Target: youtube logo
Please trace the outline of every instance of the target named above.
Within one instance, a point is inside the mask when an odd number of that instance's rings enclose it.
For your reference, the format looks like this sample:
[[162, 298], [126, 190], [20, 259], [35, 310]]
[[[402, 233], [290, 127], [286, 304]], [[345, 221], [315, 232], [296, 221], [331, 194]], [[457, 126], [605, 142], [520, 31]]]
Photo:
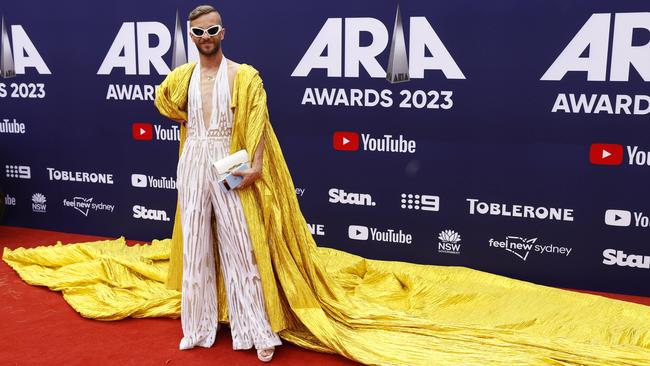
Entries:
[[348, 229], [348, 235], [350, 239], [357, 240], [368, 240], [369, 236], [369, 231], [368, 227], [364, 226], [356, 225], [350, 225]]
[[605, 223], [610, 226], [626, 227], [631, 225], [632, 213], [626, 210], [608, 209], [605, 214]]
[[145, 140], [149, 141], [153, 139], [153, 125], [150, 123], [133, 123], [132, 128], [132, 135], [135, 140]]
[[613, 144], [593, 143], [590, 148], [590, 152], [589, 156], [591, 164], [604, 165], [621, 165], [623, 161], [624, 157], [624, 149], [622, 145], [618, 144]]
[[132, 174], [131, 177], [131, 183], [133, 187], [146, 188], [147, 186], [147, 176], [142, 174]]
[[344, 151], [359, 151], [359, 134], [355, 132], [343, 132], [339, 131], [334, 133], [333, 138], [333, 146], [335, 150]]

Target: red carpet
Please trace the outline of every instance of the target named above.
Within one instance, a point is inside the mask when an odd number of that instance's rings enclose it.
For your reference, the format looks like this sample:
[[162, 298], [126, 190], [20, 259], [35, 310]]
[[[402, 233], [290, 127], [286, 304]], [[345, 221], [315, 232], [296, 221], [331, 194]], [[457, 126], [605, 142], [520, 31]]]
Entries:
[[[215, 345], [209, 349], [199, 348], [187, 351], [178, 351], [178, 343], [182, 336], [180, 319], [129, 319], [112, 322], [104, 322], [82, 318], [64, 301], [60, 293], [45, 288], [26, 285], [6, 263], [0, 261], [0, 365], [22, 366], [27, 365], [191, 365], [195, 366], [208, 365], [261, 365], [254, 351], [233, 351], [229, 330], [225, 326], [220, 330]], [[11, 248], [50, 245], [58, 241], [69, 243], [99, 240], [104, 238], [91, 236], [13, 227], [0, 226], [0, 249], [5, 246]], [[343, 365], [359, 365], [338, 355], [323, 354], [299, 348], [285, 341], [283, 346], [277, 348], [272, 365], [316, 365], [320, 366]], [[650, 305], [650, 298], [600, 293], [595, 294]]]
[[[128, 319], [112, 322], [103, 322], [83, 318], [66, 303], [60, 293], [51, 291], [44, 287], [31, 286], [23, 282], [7, 264], [0, 260], [0, 365], [22, 366], [27, 365], [77, 365], [90, 366], [113, 365], [190, 365], [194, 366], [209, 365], [261, 365], [254, 350], [233, 351], [229, 330], [225, 326], [219, 331], [215, 345], [209, 349], [200, 348], [184, 351], [177, 350], [182, 333], [179, 319]], [[100, 237], [12, 227], [0, 226], [0, 250], [4, 247], [13, 248], [55, 244], [57, 240], [63, 243], [71, 243], [106, 239]], [[271, 364], [276, 366], [289, 365], [299, 366], [306, 365], [332, 366], [337, 365], [360, 365], [340, 356], [308, 351], [283, 341], [283, 345], [277, 348]]]

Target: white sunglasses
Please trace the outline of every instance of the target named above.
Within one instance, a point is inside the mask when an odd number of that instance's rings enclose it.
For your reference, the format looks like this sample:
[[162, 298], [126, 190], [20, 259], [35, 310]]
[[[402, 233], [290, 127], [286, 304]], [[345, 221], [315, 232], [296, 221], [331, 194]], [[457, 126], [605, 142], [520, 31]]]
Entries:
[[208, 36], [211, 37], [215, 36], [220, 33], [220, 32], [223, 28], [222, 26], [217, 24], [209, 27], [206, 29], [201, 28], [197, 27], [191, 27], [190, 30], [193, 35], [197, 37], [201, 37], [207, 32]]

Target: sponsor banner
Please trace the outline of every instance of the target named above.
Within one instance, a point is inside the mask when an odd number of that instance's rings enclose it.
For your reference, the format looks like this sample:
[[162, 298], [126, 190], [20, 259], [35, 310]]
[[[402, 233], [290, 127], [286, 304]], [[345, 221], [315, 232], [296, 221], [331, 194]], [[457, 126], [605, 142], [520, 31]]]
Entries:
[[131, 184], [133, 187], [144, 188], [170, 189], [174, 190], [177, 188], [176, 181], [175, 177], [156, 177], [151, 175], [137, 174], [131, 174]]
[[46, 196], [41, 193], [34, 193], [32, 196], [32, 210], [33, 212], [42, 213], [46, 213], [47, 211], [47, 200]]
[[375, 202], [370, 194], [363, 193], [359, 193], [347, 192], [345, 190], [336, 188], [331, 188], [329, 191], [329, 202], [333, 204], [353, 205], [362, 206], [376, 206], [376, 202]]
[[0, 134], [26, 134], [26, 125], [22, 122], [18, 122], [15, 118], [11, 119], [7, 118], [3, 118], [0, 122]]
[[325, 236], [325, 225], [321, 224], [308, 224], [309, 229], [312, 235], [317, 236]]
[[[643, 254], [650, 220], [642, 204], [646, 196], [650, 147], [643, 138], [649, 134], [650, 24], [647, 0], [529, 1], [521, 6], [475, 0], [468, 4], [403, 0], [398, 5], [334, 0], [317, 3], [279, 3], [263, 9], [249, 1], [218, 4], [229, 31], [221, 46], [229, 60], [256, 67], [264, 86], [269, 119], [295, 182], [295, 192], [312, 234], [320, 241], [364, 256], [443, 265], [464, 265], [556, 286], [650, 295], [650, 286], [639, 282], [636, 269], [617, 270], [615, 277], [601, 275], [611, 267], [583, 258], [601, 258], [603, 249], [624, 242], [625, 263], [638, 263], [627, 257]], [[153, 102], [159, 85], [176, 66], [199, 59], [186, 19], [194, 5], [119, 0], [92, 5], [102, 17], [100, 27], [79, 8], [48, 7], [48, 12], [26, 12], [23, 4], [7, 1], [0, 15], [0, 162], [0, 191], [7, 192], [3, 224], [107, 236], [121, 235], [143, 241], [170, 236], [176, 202], [178, 147], [183, 125], [162, 117]], [[269, 19], [284, 19], [267, 33], [254, 25], [267, 24]], [[554, 265], [552, 274], [533, 263], [539, 259]], [[93, 29], [91, 42], [80, 36], [79, 29]], [[67, 40], [81, 40], [84, 52]]]
[[637, 269], [650, 269], [650, 255], [646, 255], [628, 254], [621, 250], [611, 249], [607, 249], [603, 251], [603, 256], [604, 258], [602, 263], [609, 266], [629, 267]]
[[170, 217], [165, 210], [150, 209], [142, 205], [134, 205], [132, 209], [133, 211], [133, 218], [137, 219], [159, 221], [170, 221]]
[[23, 75], [48, 75], [52, 74], [48, 66], [23, 25], [15, 24], [10, 24], [10, 15], [2, 15], [0, 26], [0, 99], [44, 99], [46, 96], [46, 84], [41, 82], [25, 82], [21, 81]]
[[96, 202], [94, 197], [89, 198], [81, 197], [76, 196], [72, 198], [63, 200], [63, 206], [71, 208], [83, 215], [87, 218], [90, 212], [108, 212], [113, 213], [115, 206], [114, 204], [109, 204], [102, 202]]
[[554, 244], [545, 243], [537, 238], [526, 238], [518, 236], [508, 235], [502, 240], [492, 238], [488, 240], [489, 246], [491, 248], [501, 249], [512, 254], [523, 261], [526, 261], [531, 253], [538, 255], [556, 255], [565, 257], [569, 257], [573, 250], [573, 248]]
[[470, 198], [465, 200], [469, 203], [469, 215], [486, 215], [501, 216], [517, 218], [525, 218], [539, 220], [563, 221], [570, 222], [574, 221], [574, 210], [566, 208], [559, 208], [518, 204], [497, 203], [491, 202], [484, 202], [478, 199]]
[[446, 254], [461, 255], [461, 235], [457, 232], [453, 230], [443, 230], [438, 236], [438, 253]]
[[24, 179], [31, 179], [31, 167], [22, 165], [5, 165], [5, 175], [7, 178]]
[[413, 236], [410, 234], [405, 232], [400, 229], [381, 229], [359, 225], [349, 225], [348, 230], [348, 235], [349, 239], [360, 241], [365, 241], [369, 240], [379, 242], [398, 244], [412, 244], [413, 240]]
[[16, 206], [16, 198], [11, 196], [8, 194], [7, 193], [4, 197], [4, 202], [6, 206]]
[[416, 152], [416, 141], [407, 139], [402, 135], [395, 136], [386, 134], [380, 137], [374, 137], [369, 134], [360, 134], [356, 132], [349, 132], [339, 131], [334, 133], [333, 138], [333, 146], [335, 150], [344, 151], [356, 151], [361, 150], [365, 151], [378, 152], [403, 153], [412, 154]]
[[605, 213], [605, 224], [609, 226], [625, 227], [650, 228], [650, 217], [644, 213], [640, 211], [633, 211], [614, 209], [608, 209]]
[[419, 210], [423, 211], [436, 212], [440, 210], [440, 197], [432, 195], [426, 195], [407, 193], [401, 193], [401, 208], [409, 210]]
[[135, 140], [146, 141], [156, 140], [159, 141], [171, 141], [180, 142], [180, 126], [177, 124], [173, 124], [166, 126], [144, 122], [132, 123], [132, 136]]
[[60, 170], [53, 168], [47, 167], [48, 176], [48, 180], [53, 181], [76, 182], [82, 183], [105, 184], [114, 184], [113, 174], [108, 173], [104, 173], [72, 171]]
[[[595, 143], [591, 145], [589, 155], [591, 164], [602, 165], [620, 165], [624, 164], [624, 160], [627, 160], [627, 165], [638, 166], [650, 166], [650, 159], [648, 159], [650, 152], [642, 149], [638, 146], [634, 145], [625, 146], [618, 144]], [[627, 152], [627, 159], [625, 159], [626, 154]]]

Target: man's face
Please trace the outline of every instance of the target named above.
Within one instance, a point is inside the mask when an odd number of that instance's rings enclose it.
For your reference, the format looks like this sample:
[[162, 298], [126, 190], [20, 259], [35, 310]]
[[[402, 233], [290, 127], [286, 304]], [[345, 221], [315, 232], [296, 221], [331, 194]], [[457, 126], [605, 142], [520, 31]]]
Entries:
[[[216, 55], [219, 50], [221, 45], [221, 41], [224, 37], [225, 29], [224, 27], [217, 35], [210, 37], [207, 32], [204, 32], [203, 36], [199, 37], [196, 36], [190, 32], [192, 39], [200, 53], [206, 56]], [[204, 15], [203, 15], [190, 22], [190, 27], [197, 27], [205, 30], [214, 25], [221, 24], [221, 20], [215, 11]]]

